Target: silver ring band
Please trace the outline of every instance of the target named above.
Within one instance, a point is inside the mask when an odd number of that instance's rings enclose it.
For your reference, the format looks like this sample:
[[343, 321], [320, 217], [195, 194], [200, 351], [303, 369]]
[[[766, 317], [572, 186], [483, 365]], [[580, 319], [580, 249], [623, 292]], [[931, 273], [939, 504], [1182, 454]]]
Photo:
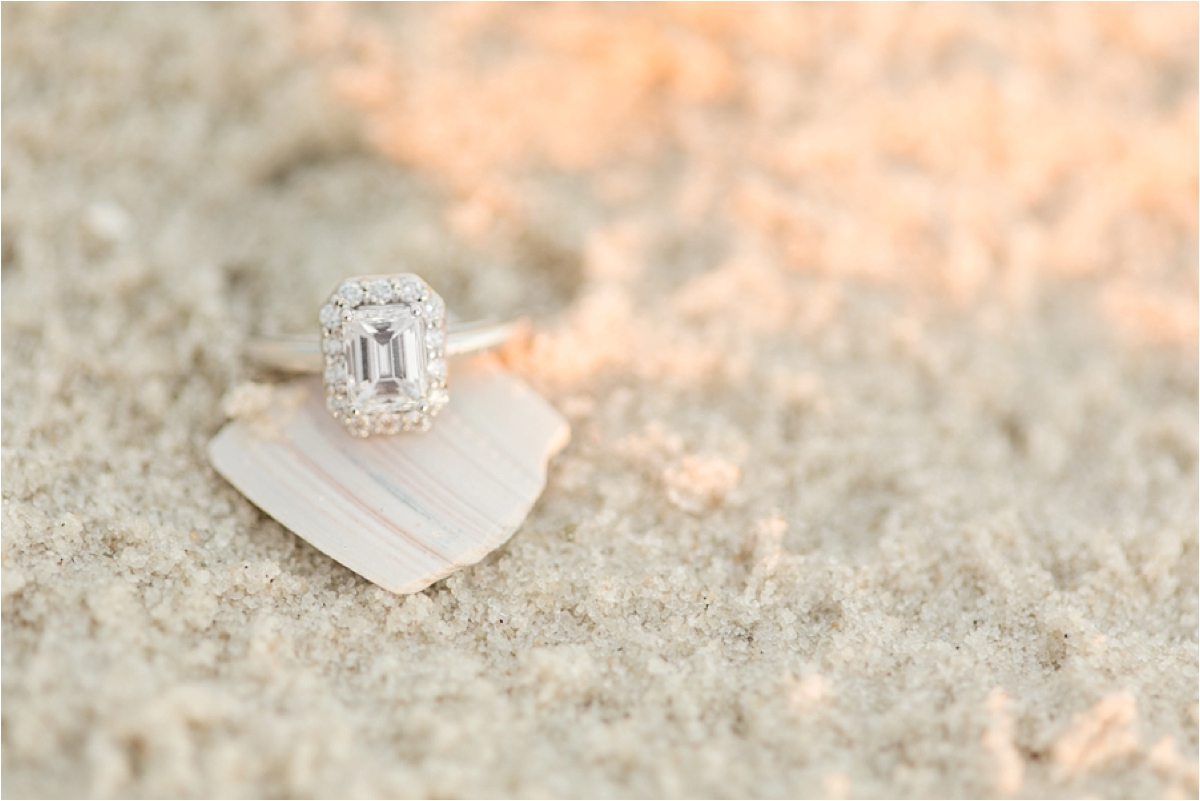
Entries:
[[[260, 368], [284, 373], [320, 373], [324, 366], [320, 338], [315, 336], [297, 335], [259, 335], [251, 338], [247, 346], [247, 355], [250, 361]], [[530, 326], [527, 317], [507, 322], [498, 322], [489, 320], [447, 325], [445, 353], [449, 357], [468, 355], [500, 347]]]

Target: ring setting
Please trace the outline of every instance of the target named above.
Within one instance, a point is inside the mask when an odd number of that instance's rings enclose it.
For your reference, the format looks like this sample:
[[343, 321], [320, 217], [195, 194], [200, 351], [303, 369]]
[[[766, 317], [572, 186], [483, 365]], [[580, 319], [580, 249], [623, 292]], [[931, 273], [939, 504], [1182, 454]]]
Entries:
[[442, 298], [415, 274], [353, 278], [342, 282], [320, 310], [327, 409], [353, 434], [362, 437], [428, 430], [434, 418], [448, 402], [446, 352], [446, 308]]
[[488, 320], [467, 323], [449, 321], [444, 300], [414, 273], [354, 277], [342, 282], [319, 309], [320, 336], [260, 335], [251, 338], [246, 351], [250, 360], [260, 368], [283, 373], [323, 373], [327, 409], [353, 435], [361, 437], [426, 431], [449, 401], [447, 360], [499, 347], [529, 327], [525, 318], [507, 322]]

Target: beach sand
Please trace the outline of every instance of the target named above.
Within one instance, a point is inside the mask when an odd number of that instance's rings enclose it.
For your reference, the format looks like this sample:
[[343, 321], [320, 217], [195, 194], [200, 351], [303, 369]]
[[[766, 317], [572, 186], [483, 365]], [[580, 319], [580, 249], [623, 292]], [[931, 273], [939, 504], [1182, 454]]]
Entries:
[[[1197, 5], [531, 6], [4, 5], [3, 14], [3, 796], [1197, 797]], [[422, 273], [461, 315], [531, 313], [537, 332], [506, 360], [571, 420], [574, 435], [525, 525], [498, 553], [415, 596], [394, 597], [337, 565], [255, 509], [208, 466], [204, 446], [224, 422], [222, 399], [257, 380], [240, 352], [249, 332], [311, 330], [319, 302], [343, 276], [404, 270]]]

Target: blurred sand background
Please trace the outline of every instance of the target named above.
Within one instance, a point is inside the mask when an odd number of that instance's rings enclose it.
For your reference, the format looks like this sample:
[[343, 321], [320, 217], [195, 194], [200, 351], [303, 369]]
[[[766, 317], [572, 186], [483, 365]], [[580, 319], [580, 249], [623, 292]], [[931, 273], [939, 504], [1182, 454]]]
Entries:
[[[4, 6], [3, 10], [3, 794], [7, 796], [1197, 796], [1197, 5], [658, 6]], [[539, 333], [510, 363], [573, 421], [574, 437], [525, 527], [493, 557], [414, 597], [393, 597], [341, 568], [263, 516], [208, 468], [203, 448], [222, 423], [222, 397], [252, 379], [239, 350], [249, 330], [307, 330], [320, 300], [343, 275], [416, 269], [464, 315], [532, 311]]]

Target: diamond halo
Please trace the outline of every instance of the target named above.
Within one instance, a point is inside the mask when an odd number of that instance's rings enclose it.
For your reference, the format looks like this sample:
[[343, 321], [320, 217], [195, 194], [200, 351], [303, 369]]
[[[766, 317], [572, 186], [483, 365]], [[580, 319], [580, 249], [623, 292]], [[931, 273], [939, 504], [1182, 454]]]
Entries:
[[448, 402], [446, 383], [446, 314], [444, 301], [418, 276], [411, 274], [355, 277], [342, 282], [320, 310], [325, 389], [329, 411], [354, 435], [362, 437], [428, 430], [434, 417]]

